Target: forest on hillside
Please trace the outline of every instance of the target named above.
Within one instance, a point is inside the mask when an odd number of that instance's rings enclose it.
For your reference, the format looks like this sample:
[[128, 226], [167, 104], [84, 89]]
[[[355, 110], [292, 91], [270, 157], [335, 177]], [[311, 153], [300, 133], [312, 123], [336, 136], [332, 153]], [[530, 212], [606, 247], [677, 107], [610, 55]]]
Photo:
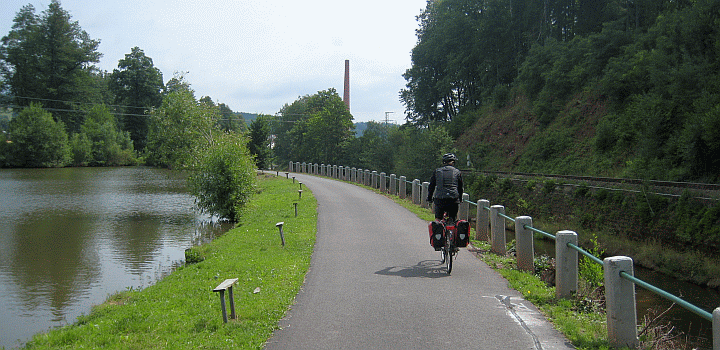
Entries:
[[626, 177], [669, 180], [718, 182], [720, 164], [720, 0], [439, 0], [430, 2], [419, 17], [418, 42], [412, 53], [412, 66], [404, 75], [408, 86], [399, 93], [410, 123], [420, 127], [448, 129], [461, 153], [469, 154], [474, 167], [479, 169]]

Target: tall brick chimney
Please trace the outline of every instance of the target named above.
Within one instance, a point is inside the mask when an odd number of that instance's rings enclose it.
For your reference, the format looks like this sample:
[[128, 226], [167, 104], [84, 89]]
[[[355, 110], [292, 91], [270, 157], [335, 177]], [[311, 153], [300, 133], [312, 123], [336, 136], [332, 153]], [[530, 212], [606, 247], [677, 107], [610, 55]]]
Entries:
[[350, 110], [350, 94], [349, 73], [349, 60], [345, 60], [345, 67], [344, 84], [344, 88], [343, 101], [346, 105], [347, 109]]

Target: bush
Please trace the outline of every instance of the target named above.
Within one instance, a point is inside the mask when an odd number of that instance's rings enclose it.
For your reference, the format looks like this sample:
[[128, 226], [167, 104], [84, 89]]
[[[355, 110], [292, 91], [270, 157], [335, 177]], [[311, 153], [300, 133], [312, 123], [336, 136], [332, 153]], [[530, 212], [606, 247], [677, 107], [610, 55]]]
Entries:
[[64, 167], [70, 159], [70, 149], [68, 143], [68, 137], [63, 123], [55, 121], [50, 113], [46, 111], [39, 104], [32, 104], [24, 109], [10, 121], [9, 134], [12, 142], [9, 147], [10, 165], [18, 167]]
[[215, 144], [201, 153], [199, 163], [189, 178], [189, 183], [191, 191], [196, 198], [196, 204], [201, 211], [211, 214], [232, 222], [237, 222], [240, 218], [243, 208], [250, 198], [255, 188], [255, 173], [254, 162], [246, 146], [246, 140], [240, 136], [233, 134], [223, 134]]

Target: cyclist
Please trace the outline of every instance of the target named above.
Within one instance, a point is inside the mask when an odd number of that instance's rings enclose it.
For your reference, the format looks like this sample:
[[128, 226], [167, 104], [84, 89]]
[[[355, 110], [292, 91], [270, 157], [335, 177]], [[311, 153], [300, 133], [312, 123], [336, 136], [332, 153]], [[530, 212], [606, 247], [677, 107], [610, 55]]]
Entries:
[[458, 159], [453, 153], [447, 153], [442, 156], [443, 167], [435, 169], [431, 178], [428, 190], [428, 202], [434, 203], [434, 211], [436, 220], [439, 221], [443, 219], [445, 212], [454, 224], [458, 212], [458, 208], [461, 201], [463, 190], [463, 183], [461, 171], [454, 167], [455, 163]]

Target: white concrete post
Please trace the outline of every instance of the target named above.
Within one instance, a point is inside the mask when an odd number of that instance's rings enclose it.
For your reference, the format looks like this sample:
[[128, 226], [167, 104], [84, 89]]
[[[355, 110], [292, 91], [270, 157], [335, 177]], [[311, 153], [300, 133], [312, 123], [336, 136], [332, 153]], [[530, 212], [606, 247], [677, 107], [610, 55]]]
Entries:
[[505, 214], [505, 208], [501, 205], [495, 205], [490, 208], [491, 243], [491, 251], [497, 254], [504, 255], [507, 253], [506, 248], [505, 219], [498, 214]]
[[421, 188], [421, 192], [420, 196], [421, 206], [424, 208], [429, 208], [430, 204], [427, 200], [428, 193], [429, 189], [429, 182], [422, 182]]
[[372, 174], [372, 181], [371, 186], [374, 190], [375, 189], [378, 187], [378, 178], [377, 180], [378, 175], [377, 171], [373, 171]]
[[573, 294], [577, 291], [578, 279], [578, 251], [568, 246], [568, 242], [577, 245], [578, 241], [577, 234], [572, 231], [559, 231], [556, 236], [555, 248], [556, 252], [556, 296], [559, 298], [571, 298]]
[[518, 269], [522, 271], [535, 272], [534, 263], [534, 249], [533, 232], [524, 226], [532, 226], [532, 218], [528, 216], [521, 216], [516, 218], [515, 224], [516, 244], [516, 253]]
[[371, 171], [368, 169], [366, 169], [365, 172], [365, 176], [364, 181], [365, 179], [364, 185], [369, 186], [371, 185]]
[[631, 258], [622, 256], [604, 258], [604, 276], [606, 299], [606, 311], [608, 334], [608, 340], [611, 346], [618, 348], [625, 347], [636, 348], [639, 344], [637, 333], [637, 319], [636, 314], [635, 291], [634, 283], [621, 277], [619, 273], [624, 272], [630, 275], [634, 275], [633, 262]]
[[490, 204], [489, 200], [482, 199], [477, 201], [476, 224], [476, 234], [475, 239], [484, 241], [488, 242], [490, 237], [489, 233], [490, 217], [489, 211], [484, 208], [490, 208]]
[[392, 195], [397, 195], [397, 187], [396, 182], [397, 184], [397, 179], [395, 174], [392, 174], [391, 173], [389, 182], [390, 182], [389, 186], [389, 190], [388, 192]]
[[712, 316], [712, 323], [713, 343], [713, 350], [720, 350], [720, 306], [713, 311]]
[[407, 195], [406, 186], [407, 182], [406, 181], [406, 176], [400, 176], [399, 183], [399, 197], [402, 199], [406, 199]]
[[295, 169], [294, 167], [295, 172], [300, 172], [301, 168], [300, 167], [300, 162], [296, 162], [295, 165]]
[[458, 219], [463, 220], [469, 220], [469, 203], [467, 202], [469, 199], [469, 194], [465, 193], [463, 193], [461, 197], [461, 202], [459, 206], [459, 208]]
[[293, 172], [293, 163], [291, 160], [289, 163], [288, 172]]
[[412, 200], [413, 204], [420, 205], [420, 180], [415, 178], [412, 182], [412, 187], [411, 191], [412, 195]]
[[383, 192], [387, 192], [387, 185], [386, 174], [385, 172], [381, 172], [380, 175], [380, 190]]
[[336, 178], [344, 180], [344, 167], [342, 166], [338, 166], [338, 177]]

